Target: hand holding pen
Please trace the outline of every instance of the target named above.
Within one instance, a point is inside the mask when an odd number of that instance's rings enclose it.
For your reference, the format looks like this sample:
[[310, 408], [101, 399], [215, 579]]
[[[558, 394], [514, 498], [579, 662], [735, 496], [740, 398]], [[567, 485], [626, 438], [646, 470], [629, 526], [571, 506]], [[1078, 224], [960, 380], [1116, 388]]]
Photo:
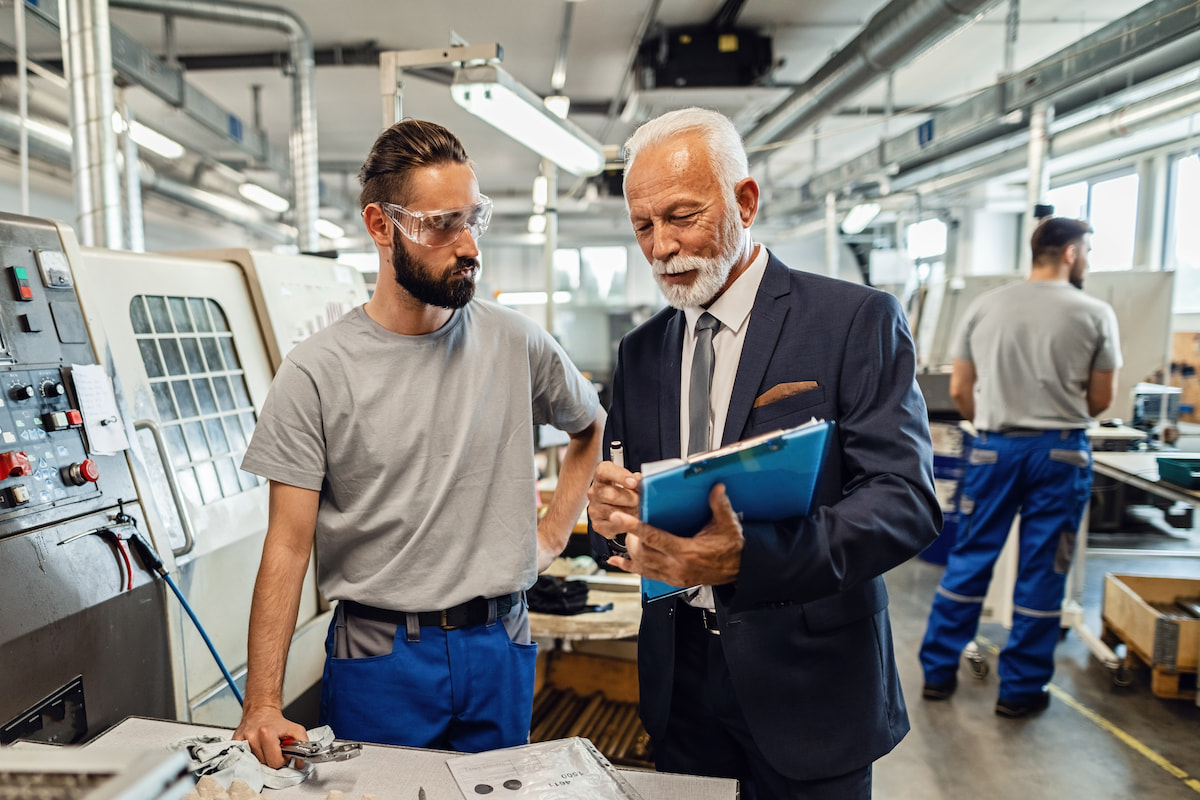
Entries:
[[615, 527], [609, 520], [613, 513], [622, 512], [636, 516], [639, 502], [638, 490], [641, 474], [629, 472], [625, 467], [622, 442], [615, 441], [610, 444], [610, 461], [602, 462], [597, 468], [594, 481], [588, 492], [589, 505], [588, 510], [593, 529], [612, 542], [620, 537], [613, 552], [623, 554], [624, 549], [618, 542], [624, 538], [624, 528]]

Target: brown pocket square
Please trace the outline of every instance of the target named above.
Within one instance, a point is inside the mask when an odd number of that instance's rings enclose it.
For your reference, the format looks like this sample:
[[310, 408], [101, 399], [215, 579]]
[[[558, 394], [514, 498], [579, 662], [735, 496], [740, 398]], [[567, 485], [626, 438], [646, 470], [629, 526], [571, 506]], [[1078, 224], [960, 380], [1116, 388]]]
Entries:
[[758, 408], [801, 393], [818, 388], [818, 383], [812, 380], [778, 384], [759, 396], [754, 402], [753, 407]]

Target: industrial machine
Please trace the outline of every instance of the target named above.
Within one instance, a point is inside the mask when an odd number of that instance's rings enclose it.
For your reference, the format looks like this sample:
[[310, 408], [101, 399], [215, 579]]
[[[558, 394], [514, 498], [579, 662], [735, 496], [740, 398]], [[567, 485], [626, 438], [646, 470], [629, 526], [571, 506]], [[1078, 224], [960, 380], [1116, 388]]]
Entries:
[[111, 374], [95, 368], [97, 363], [69, 263], [62, 229], [43, 221], [0, 213], [0, 265], [6, 273], [0, 295], [0, 604], [0, 744], [23, 738], [64, 743], [78, 742], [131, 714], [172, 717], [175, 713], [165, 595], [153, 576], [128, 556], [125, 541], [134, 534], [147, 535], [148, 527], [121, 443], [133, 436], [129, 421], [118, 411]]
[[[155, 255], [82, 248], [63, 224], [0, 216], [0, 247], [12, 294], [3, 299], [1, 438], [16, 437], [0, 456], [0, 598], [7, 613], [0, 625], [0, 668], [6, 689], [0, 702], [0, 723], [9, 718], [68, 717], [87, 700], [87, 723], [41, 737], [76, 742], [131, 714], [234, 726], [241, 709], [197, 629], [135, 558], [127, 573], [119, 572], [114, 538], [101, 530], [122, 523], [150, 538], [236, 680], [244, 677], [250, 600], [267, 525], [268, 486], [238, 467], [275, 370], [292, 346], [367, 298], [361, 275], [327, 259], [232, 250], [199, 254]], [[328, 609], [316, 590], [315, 571], [310, 565], [288, 664], [283, 701], [312, 703], [322, 670]], [[85, 429], [89, 410], [78, 403], [72, 365], [93, 365], [118, 388], [112, 404], [129, 449], [99, 456]], [[47, 447], [18, 447], [23, 431]], [[30, 725], [14, 725], [11, 738], [27, 737]], [[81, 531], [102, 531], [60, 544]]]

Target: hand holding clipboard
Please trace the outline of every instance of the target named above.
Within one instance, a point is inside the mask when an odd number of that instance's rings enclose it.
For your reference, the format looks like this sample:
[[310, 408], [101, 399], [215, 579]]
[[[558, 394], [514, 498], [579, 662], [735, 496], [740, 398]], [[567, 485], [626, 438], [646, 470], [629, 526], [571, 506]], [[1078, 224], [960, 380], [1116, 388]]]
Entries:
[[[617, 513], [611, 521], [626, 523], [630, 533], [638, 536], [637, 563], [622, 559], [610, 560], [614, 565], [644, 574], [666, 576], [687, 574], [692, 580], [684, 583], [728, 582], [711, 580], [707, 575], [681, 568], [680, 559], [693, 556], [692, 561], [707, 564], [713, 560], [714, 573], [720, 576], [721, 542], [712, 542], [715, 552], [694, 554], [663, 537], [663, 532], [678, 537], [692, 537], [715, 522], [715, 532], [734, 525], [740, 542], [740, 520], [771, 521], [809, 514], [815, 489], [832, 436], [833, 423], [814, 420], [795, 428], [770, 433], [685, 459], [645, 464], [639, 490], [639, 516], [644, 525]], [[643, 577], [643, 596], [647, 601], [678, 593], [683, 588]], [[708, 550], [708, 540], [691, 549]]]

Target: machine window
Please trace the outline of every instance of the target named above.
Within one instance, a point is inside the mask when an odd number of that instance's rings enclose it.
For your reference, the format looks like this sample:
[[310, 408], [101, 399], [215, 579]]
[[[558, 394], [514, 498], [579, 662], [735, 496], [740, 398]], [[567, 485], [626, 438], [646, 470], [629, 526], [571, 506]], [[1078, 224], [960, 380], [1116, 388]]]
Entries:
[[209, 298], [136, 295], [130, 302], [130, 317], [155, 402], [155, 407], [182, 492], [195, 504], [209, 504], [261, 485], [262, 479], [237, 469], [256, 420], [228, 319], [220, 304]]

